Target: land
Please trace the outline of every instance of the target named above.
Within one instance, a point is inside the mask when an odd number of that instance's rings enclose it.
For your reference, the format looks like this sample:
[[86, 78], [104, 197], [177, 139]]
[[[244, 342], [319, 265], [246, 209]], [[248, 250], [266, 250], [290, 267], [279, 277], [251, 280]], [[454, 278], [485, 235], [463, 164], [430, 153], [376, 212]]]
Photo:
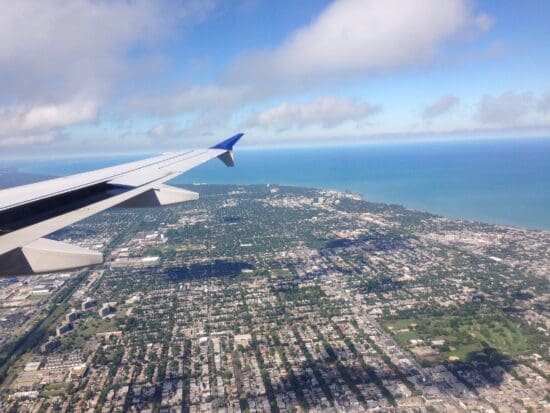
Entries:
[[111, 210], [54, 234], [54, 238], [106, 252], [105, 265], [69, 273], [0, 280], [0, 411], [45, 411], [107, 412], [134, 411], [186, 412], [392, 411], [548, 411], [550, 407], [548, 377], [550, 373], [549, 332], [550, 233], [449, 219], [392, 205], [370, 203], [351, 193], [268, 185], [244, 186], [191, 186], [202, 195], [199, 201], [162, 209]]

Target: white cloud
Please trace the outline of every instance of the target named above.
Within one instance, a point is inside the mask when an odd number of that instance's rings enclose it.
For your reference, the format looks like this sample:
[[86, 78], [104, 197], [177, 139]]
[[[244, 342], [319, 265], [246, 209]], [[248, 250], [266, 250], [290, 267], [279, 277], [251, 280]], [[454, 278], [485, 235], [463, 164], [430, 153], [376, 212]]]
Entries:
[[98, 114], [98, 106], [96, 102], [83, 102], [78, 101], [74, 102], [56, 105], [45, 105], [33, 107], [21, 116], [21, 121], [20, 128], [24, 130], [43, 129], [59, 128], [71, 125], [76, 123], [92, 121], [96, 119]]
[[[342, 80], [347, 81], [364, 72], [406, 67], [423, 63], [430, 60], [438, 51], [445, 41], [455, 37], [462, 32], [488, 30], [492, 24], [492, 18], [484, 13], [476, 14], [469, 0], [388, 0], [383, 2], [375, 0], [336, 0], [324, 9], [311, 23], [294, 32], [274, 51], [259, 52], [239, 58], [227, 69], [222, 71], [216, 83], [208, 85], [181, 87], [154, 93], [145, 92], [129, 100], [128, 108], [156, 115], [167, 115], [183, 113], [196, 115], [196, 121], [185, 130], [197, 135], [197, 127], [204, 127], [203, 119], [221, 118], [227, 124], [231, 114], [237, 108], [277, 96], [293, 96], [319, 85], [339, 85]], [[246, 124], [258, 126], [269, 123], [279, 123], [284, 126], [292, 118], [297, 120], [295, 105], [283, 105], [266, 112], [252, 116]], [[333, 127], [328, 113], [318, 124]], [[209, 122], [205, 128], [212, 130]]]
[[0, 138], [5, 146], [12, 143], [17, 145], [39, 143], [48, 143], [54, 140], [57, 134], [55, 133], [58, 129], [78, 123], [95, 121], [98, 117], [99, 107], [98, 103], [94, 101], [76, 100], [59, 104], [55, 104], [23, 106], [23, 105], [4, 107], [0, 107]]
[[122, 1], [109, 2], [81, 0], [45, 0], [37, 1], [22, 0], [15, 2], [3, 0], [0, 4], [0, 80], [4, 93], [14, 94], [17, 99], [34, 98], [40, 100], [65, 98], [76, 91], [103, 92], [117, 74], [126, 67], [120, 54], [149, 37], [160, 36], [162, 29], [160, 10], [152, 2], [140, 0], [132, 2]]
[[508, 91], [496, 96], [490, 95], [485, 95], [481, 99], [473, 118], [478, 121], [481, 125], [492, 127], [507, 127], [511, 128], [520, 127], [543, 127], [547, 128], [550, 124], [550, 91], [539, 95], [529, 91], [520, 92]]
[[[204, 139], [210, 139], [211, 137], [219, 139], [227, 132], [227, 124], [228, 122], [227, 113], [215, 112], [200, 113], [182, 123], [176, 121], [162, 122], [153, 125], [147, 132], [148, 137], [154, 139], [162, 139], [164, 143], [175, 143], [184, 139], [186, 144], [204, 146], [205, 144], [210, 145], [217, 141], [207, 141], [204, 144]], [[222, 134], [217, 134], [220, 130]]]
[[[0, 135], [3, 145], [48, 142], [55, 138], [59, 129], [76, 124], [95, 120], [102, 105], [111, 98], [117, 85], [151, 70], [151, 61], [155, 65], [156, 57], [149, 58], [148, 48], [168, 34], [177, 24], [188, 23], [201, 19], [214, 6], [214, 0], [206, 1], [193, 0], [176, 4], [168, 0], [120, 0], [106, 1], [84, 0], [20, 0], [16, 1], [0, 0]], [[130, 51], [136, 46], [140, 47], [142, 57], [130, 57]]]
[[360, 121], [370, 116], [379, 111], [379, 108], [354, 98], [323, 97], [307, 103], [299, 104], [294, 104], [284, 103], [259, 113], [252, 115], [246, 123], [249, 126], [254, 126], [269, 127], [279, 129], [286, 129], [294, 127], [301, 128], [312, 125], [320, 125], [326, 128], [334, 127], [348, 121]]
[[[113, 95], [119, 85], [155, 68], [159, 58], [152, 51], [152, 46], [175, 28], [202, 19], [214, 4], [214, 0], [178, 2], [166, 0], [118, 0], [106, 1], [84, 0], [20, 0], [16, 1], [0, 0], [0, 119], [4, 122], [0, 127], [0, 138], [5, 143], [22, 144], [26, 142], [48, 142], [52, 139], [26, 139], [26, 137], [49, 132], [55, 137], [60, 128], [96, 119], [99, 110]], [[139, 52], [133, 53], [138, 46]]]
[[228, 86], [209, 85], [205, 86], [195, 86], [170, 92], [166, 94], [150, 95], [142, 95], [133, 97], [129, 102], [129, 109], [142, 110], [150, 113], [159, 114], [167, 114], [181, 112], [193, 112], [207, 110], [223, 110], [231, 106], [242, 102], [254, 93], [252, 88], [248, 86]]
[[159, 123], [155, 125], [148, 131], [148, 135], [153, 138], [168, 138], [172, 137], [175, 131], [174, 127], [172, 124], [168, 123]]
[[447, 95], [442, 97], [435, 102], [425, 107], [423, 114], [424, 119], [431, 119], [440, 116], [445, 113], [457, 106], [459, 102], [459, 98], [455, 96], [451, 95]]
[[531, 92], [515, 93], [517, 92], [507, 92], [497, 96], [486, 95], [481, 99], [476, 116], [477, 120], [483, 124], [494, 125], [507, 125], [514, 126], [519, 124], [526, 119], [527, 116], [532, 113], [535, 106], [535, 98]]
[[550, 91], [544, 94], [540, 99], [537, 106], [538, 111], [542, 113], [549, 113], [550, 111]]
[[311, 76], [336, 75], [343, 75], [375, 70], [383, 70], [418, 64], [432, 58], [443, 42], [465, 29], [488, 30], [492, 23], [491, 17], [483, 13], [475, 17], [468, 0], [337, 0], [328, 6], [311, 24], [296, 31], [278, 48], [272, 51], [250, 55], [239, 60], [232, 70], [232, 77], [236, 79], [258, 78], [303, 78]]
[[57, 138], [56, 133], [50, 133], [35, 135], [18, 136], [10, 137], [0, 137], [0, 147], [23, 146], [29, 145], [44, 144], [49, 143], [53, 141]]
[[96, 121], [98, 114], [98, 102], [77, 100], [60, 104], [0, 107], [0, 146], [7, 147], [38, 145], [50, 144], [60, 136], [59, 129], [76, 123]]

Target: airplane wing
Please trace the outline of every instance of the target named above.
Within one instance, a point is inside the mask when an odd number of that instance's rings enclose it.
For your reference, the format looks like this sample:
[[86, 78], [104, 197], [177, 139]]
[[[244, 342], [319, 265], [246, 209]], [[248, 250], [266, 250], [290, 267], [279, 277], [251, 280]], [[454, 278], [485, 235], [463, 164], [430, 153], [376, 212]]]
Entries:
[[209, 160], [217, 157], [228, 166], [233, 166], [233, 145], [244, 135], [240, 133], [206, 149], [171, 153], [139, 161], [7, 189], [0, 191], [0, 277], [59, 271], [102, 263], [104, 258], [101, 253], [43, 237], [60, 229], [97, 213], [113, 207], [149, 207], [169, 205], [199, 199], [197, 193], [163, 184], [171, 179]]

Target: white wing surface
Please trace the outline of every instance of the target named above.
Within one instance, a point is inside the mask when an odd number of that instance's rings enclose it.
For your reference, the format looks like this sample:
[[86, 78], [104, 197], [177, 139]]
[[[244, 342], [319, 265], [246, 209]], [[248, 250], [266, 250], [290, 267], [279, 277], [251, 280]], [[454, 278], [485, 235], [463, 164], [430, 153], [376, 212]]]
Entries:
[[165, 182], [217, 156], [228, 166], [233, 166], [233, 146], [244, 134], [238, 134], [210, 148], [173, 153], [102, 169], [11, 188], [0, 191], [0, 276], [42, 273], [76, 268], [103, 262], [102, 253], [43, 238], [49, 234], [92, 215], [112, 207], [148, 207], [168, 205], [198, 199], [197, 193], [166, 185]]

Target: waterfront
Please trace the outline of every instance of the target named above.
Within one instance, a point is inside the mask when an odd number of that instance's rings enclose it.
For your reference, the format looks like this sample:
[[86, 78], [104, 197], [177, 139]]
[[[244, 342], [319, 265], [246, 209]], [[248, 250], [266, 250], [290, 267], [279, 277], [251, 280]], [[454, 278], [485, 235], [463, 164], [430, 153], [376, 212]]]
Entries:
[[[210, 162], [177, 178], [174, 183], [245, 184], [270, 183], [328, 189], [347, 190], [361, 194], [369, 201], [400, 204], [410, 208], [451, 217], [537, 229], [550, 229], [550, 139], [503, 140], [397, 143], [274, 149], [256, 149], [238, 148], [235, 152], [237, 167], [225, 170], [220, 162]], [[139, 158], [135, 156], [113, 157], [35, 161], [21, 164], [21, 171], [54, 175], [64, 175], [106, 166]], [[247, 141], [254, 143], [254, 136], [245, 136]]]

